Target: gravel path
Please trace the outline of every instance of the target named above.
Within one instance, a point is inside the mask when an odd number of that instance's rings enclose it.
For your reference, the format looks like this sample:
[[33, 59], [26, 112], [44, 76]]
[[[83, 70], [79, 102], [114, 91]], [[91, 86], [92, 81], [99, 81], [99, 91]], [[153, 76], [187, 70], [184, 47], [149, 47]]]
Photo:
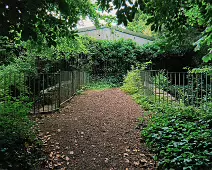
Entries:
[[142, 116], [143, 111], [141, 109], [131, 98], [119, 89], [108, 89], [110, 90], [98, 91], [87, 91], [83, 94], [75, 97], [62, 109], [60, 113], [43, 116], [37, 119], [41, 129], [40, 136], [42, 136], [44, 142], [46, 152], [49, 158], [45, 169], [96, 170], [112, 170], [119, 169], [117, 170], [146, 169], [154, 169], [155, 163], [152, 158], [152, 156], [148, 151], [143, 143], [140, 142], [140, 131], [136, 130], [137, 122], [137, 118]]

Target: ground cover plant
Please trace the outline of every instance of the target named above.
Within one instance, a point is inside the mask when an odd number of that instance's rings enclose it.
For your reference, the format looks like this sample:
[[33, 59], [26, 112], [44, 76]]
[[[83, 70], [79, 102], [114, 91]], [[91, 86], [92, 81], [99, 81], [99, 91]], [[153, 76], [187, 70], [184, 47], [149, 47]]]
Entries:
[[169, 168], [178, 169], [210, 169], [211, 165], [212, 155], [211, 156], [212, 150], [211, 119], [212, 121], [211, 108], [208, 112], [208, 109], [200, 110], [201, 108], [197, 110], [191, 107], [180, 107], [166, 106], [163, 108], [157, 107], [158, 111], [156, 115], [153, 115], [147, 126], [141, 133], [145, 138], [147, 143], [157, 155], [154, 159], [159, 160], [159, 169], [171, 169]]
[[27, 98], [23, 98], [19, 100], [12, 99], [11, 97], [7, 97], [4, 101], [0, 101], [0, 149], [1, 147], [0, 154], [0, 169], [37, 169], [41, 165], [39, 165], [42, 160], [43, 155], [41, 150], [42, 142], [37, 138], [35, 125], [28, 116], [31, 108], [31, 103], [27, 104]]
[[139, 84], [139, 81], [141, 78], [139, 73], [135, 74], [139, 70], [134, 70], [129, 72], [125, 79], [122, 90], [132, 95], [133, 99], [143, 108], [147, 110], [146, 118], [140, 118], [140, 126], [142, 127], [141, 134], [147, 144], [156, 155], [155, 158], [159, 163], [158, 169], [193, 169], [191, 170], [205, 169], [209, 170], [212, 165], [212, 103], [206, 103], [197, 108], [192, 106], [185, 106], [184, 104], [180, 104], [176, 102], [170, 103], [172, 102], [167, 103], [159, 102], [155, 100], [154, 96], [145, 96], [142, 91], [141, 80]]

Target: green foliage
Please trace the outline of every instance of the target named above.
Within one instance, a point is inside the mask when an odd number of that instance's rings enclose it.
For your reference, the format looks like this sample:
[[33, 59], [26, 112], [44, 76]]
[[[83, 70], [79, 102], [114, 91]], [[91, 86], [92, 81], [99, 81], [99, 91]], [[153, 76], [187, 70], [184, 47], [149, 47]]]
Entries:
[[199, 5], [194, 4], [193, 7], [186, 11], [185, 15], [189, 18], [187, 19], [189, 23], [191, 26], [198, 25], [202, 25], [206, 24], [203, 22], [205, 22], [200, 10], [201, 9], [197, 6]]
[[[167, 30], [170, 37], [174, 37], [175, 40], [179, 39], [181, 40], [187, 38], [187, 33], [192, 31], [190, 30], [195, 30], [202, 33], [201, 35], [196, 36], [197, 40], [199, 41], [195, 44], [198, 48], [208, 46], [206, 56], [202, 59], [206, 62], [211, 61], [211, 48], [210, 48], [212, 40], [211, 35], [212, 37], [212, 31], [211, 27], [212, 23], [211, 17], [212, 9], [211, 1], [207, 0], [193, 0], [175, 1], [165, 0], [163, 1], [159, 0], [151, 1], [153, 0], [141, 1], [128, 1], [122, 0], [124, 1], [114, 1], [113, 6], [117, 11], [117, 19], [119, 24], [123, 23], [125, 25], [132, 21], [135, 17], [136, 12], [140, 10], [144, 13], [150, 16], [147, 20], [147, 25], [151, 25], [151, 30], [156, 31]], [[102, 1], [98, 0], [98, 2], [102, 9], [108, 10], [110, 7], [110, 2], [113, 0], [106, 0]]]
[[8, 96], [10, 92], [11, 88], [11, 86], [14, 86], [21, 91], [24, 91], [24, 86], [25, 88], [24, 83], [25, 83], [24, 80], [24, 75], [19, 73], [20, 72], [16, 72], [18, 71], [15, 67], [9, 66], [4, 70], [0, 70], [0, 83], [1, 81], [0, 88], [0, 98], [4, 96]]
[[133, 94], [138, 92], [139, 90], [140, 85], [141, 87], [142, 82], [140, 72], [138, 69], [134, 69], [134, 70], [128, 72], [125, 78], [124, 77], [124, 82], [122, 87], [120, 88], [124, 91], [130, 94]]
[[14, 56], [14, 49], [15, 51], [14, 47], [15, 47], [13, 43], [9, 42], [8, 37], [2, 36], [0, 36], [0, 57], [1, 55], [0, 60], [0, 65], [9, 63], [13, 58]]
[[[154, 42], [141, 46], [137, 46], [134, 42], [130, 41], [122, 40], [113, 41], [101, 40], [96, 40], [88, 37], [82, 38], [83, 43], [88, 50], [86, 51], [87, 61], [86, 67], [89, 69], [92, 74], [99, 74], [108, 75], [116, 73], [118, 78], [118, 76], [125, 75], [132, 65], [136, 66], [138, 62], [139, 63], [147, 62], [151, 60], [153, 68], [156, 69], [160, 68], [173, 69], [172, 71], [177, 71], [182, 70], [183, 67], [188, 66], [194, 65], [189, 57], [195, 55], [193, 52], [193, 46], [190, 44], [186, 44], [186, 42], [180, 45], [169, 44], [170, 41], [166, 38], [162, 38], [154, 41]], [[182, 57], [187, 62], [181, 62]], [[181, 64], [176, 64], [176, 60]], [[165, 67], [162, 63], [166, 63]], [[199, 63], [195, 63], [195, 64], [199, 66]], [[174, 67], [171, 65], [175, 64]]]
[[148, 36], [154, 36], [155, 34], [155, 33], [151, 31], [151, 25], [146, 25], [147, 21], [147, 20], [149, 17], [148, 15], [143, 13], [140, 11], [137, 13], [136, 13], [135, 17], [133, 21], [134, 22], [129, 22], [127, 28], [128, 29], [132, 31], [141, 33]]
[[20, 0], [18, 4], [16, 1], [12, 1], [2, 0], [0, 4], [2, 11], [1, 15], [0, 15], [2, 23], [0, 27], [1, 34], [5, 36], [16, 36], [17, 33], [21, 33], [22, 39], [27, 40], [31, 38], [37, 41], [38, 36], [41, 35], [46, 38], [47, 42], [54, 45], [56, 36], [60, 33], [60, 35], [73, 35], [73, 31], [71, 31], [75, 26], [76, 28], [77, 23], [81, 18], [85, 18], [87, 16], [98, 25], [98, 16], [95, 10], [95, 5], [92, 4], [91, 1], [85, 0], [80, 0], [76, 1], [72, 0], [61, 0], [57, 1], [41, 0], [34, 1], [24, 0]]
[[115, 77], [109, 77], [103, 78], [94, 76], [96, 77], [94, 78], [93, 78], [89, 81], [92, 83], [90, 83], [84, 87], [87, 90], [103, 90], [113, 88], [121, 86], [120, 85], [120, 81], [119, 83]]
[[168, 86], [170, 86], [171, 83], [168, 78], [166, 74], [164, 73], [166, 72], [161, 71], [160, 73], [155, 76], [154, 75], [153, 81], [156, 87], [160, 89], [166, 90]]
[[190, 107], [175, 107], [166, 105], [164, 109], [159, 107], [157, 109], [157, 114], [152, 116], [151, 120], [149, 122], [147, 127], [142, 130], [142, 135], [151, 149], [157, 154], [155, 158], [157, 160], [159, 160], [159, 169], [210, 169], [212, 156], [211, 157], [212, 149], [212, 136], [211, 130], [212, 110], [210, 109], [205, 112], [205, 110], [197, 109]]
[[[132, 94], [133, 99], [144, 109], [149, 111], [146, 117], [140, 119], [140, 124], [143, 128], [141, 134], [144, 138], [147, 144], [150, 148], [156, 155], [155, 160], [159, 162], [158, 169], [205, 169], [209, 170], [212, 165], [212, 107], [211, 102], [206, 102], [202, 104], [198, 108], [190, 106], [186, 106], [177, 102], [162, 102], [162, 98], [159, 103], [158, 96], [150, 95], [145, 95], [144, 90], [141, 84], [137, 84], [137, 78], [139, 74], [134, 74], [135, 70], [133, 70], [129, 77], [125, 78], [129, 81], [124, 81], [124, 84], [122, 88], [125, 92]], [[166, 75], [162, 74], [164, 79], [167, 81]], [[141, 90], [137, 90], [140, 86]]]
[[40, 158], [41, 158], [41, 142], [37, 139], [35, 131], [34, 123], [28, 118], [28, 114], [32, 105], [27, 103], [27, 98], [22, 97], [20, 101], [15, 101], [10, 98], [5, 98], [4, 102], [0, 102], [0, 146], [1, 150], [0, 151], [0, 169], [36, 169]]
[[143, 95], [140, 94], [142, 93], [135, 93], [131, 95], [133, 96], [132, 97], [136, 102], [137, 103], [142, 106], [143, 109], [146, 110], [152, 110], [154, 107], [154, 101], [153, 103], [154, 99]]
[[212, 75], [212, 66], [202, 66], [204, 67], [195, 68], [191, 70], [188, 70], [192, 73], [207, 73], [208, 75]]
[[49, 46], [47, 40], [44, 38], [41, 39], [37, 42], [29, 40], [27, 41], [22, 41], [20, 45], [22, 47], [25, 49], [24, 55], [26, 55], [30, 58], [35, 60], [38, 58], [42, 61], [48, 60], [53, 62], [57, 62], [63, 60], [61, 59], [65, 59], [69, 60], [70, 58], [74, 58], [78, 56], [79, 54], [84, 53], [86, 54], [88, 51], [85, 41], [84, 43], [82, 38], [77, 35], [73, 36], [75, 37], [66, 36], [66, 37], [57, 36], [55, 40], [55, 46]]
[[[188, 62], [184, 64], [184, 63], [182, 63], [179, 65], [175, 65], [174, 67], [178, 70], [174, 70], [174, 71], [178, 71], [182, 69], [183, 64], [186, 66], [194, 64], [190, 62], [189, 61], [190, 60], [188, 55], [192, 55], [194, 58], [198, 58], [197, 53], [196, 55], [193, 51], [193, 46], [189, 43], [185, 42], [181, 44], [177, 43], [170, 43], [171, 39], [167, 38], [160, 37], [153, 42], [142, 46], [138, 49], [137, 50], [137, 60], [141, 62], [143, 62], [151, 60], [154, 68], [156, 66], [157, 69], [164, 69], [164, 68], [163, 64], [162, 66], [159, 65], [160, 61], [165, 61], [162, 63], [167, 63], [166, 68], [167, 70], [170, 66], [171, 64], [172, 68], [174, 63], [172, 63], [172, 62], [179, 58], [187, 58], [188, 60]], [[198, 63], [193, 63], [196, 64], [200, 64]]]
[[[75, 38], [67, 37], [57, 37], [56, 44], [57, 42], [57, 47], [56, 45], [55, 50], [57, 53], [61, 53], [60, 56], [57, 57], [60, 58], [58, 57], [62, 58], [68, 58], [79, 55], [80, 53], [84, 53], [84, 54], [88, 53], [88, 50], [85, 45], [83, 41], [83, 38], [78, 36], [73, 37]], [[62, 57], [61, 55], [62, 53]]]
[[[202, 58], [205, 63], [207, 63], [212, 60], [212, 54], [207, 54], [209, 55], [205, 56]], [[210, 50], [211, 50], [211, 49], [210, 48]]]
[[25, 56], [14, 59], [14, 62], [6, 66], [0, 66], [0, 97], [11, 95], [11, 88], [12, 86], [16, 88], [22, 93], [22, 94], [27, 92], [28, 91], [26, 85], [25, 85], [27, 78], [28, 74], [29, 75], [33, 76], [36, 75], [36, 69], [34, 60], [29, 57], [23, 57]]
[[88, 52], [87, 56], [88, 60], [87, 68], [89, 68], [91, 73], [96, 75], [97, 74], [107, 75], [109, 76], [114, 75], [112, 76], [122, 77], [130, 69], [131, 65], [135, 65], [137, 60], [136, 59], [137, 53], [136, 55], [136, 50], [140, 48], [136, 44], [136, 43], [130, 40], [125, 40], [121, 39], [116, 41], [101, 40], [97, 40], [87, 37], [85, 37], [85, 41], [87, 44]]

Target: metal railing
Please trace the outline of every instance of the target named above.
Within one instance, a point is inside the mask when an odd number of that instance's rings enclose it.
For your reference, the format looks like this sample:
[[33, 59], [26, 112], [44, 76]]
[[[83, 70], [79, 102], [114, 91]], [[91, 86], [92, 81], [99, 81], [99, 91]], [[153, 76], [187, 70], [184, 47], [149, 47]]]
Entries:
[[[45, 113], [57, 111], [60, 107], [63, 104], [73, 97], [80, 88], [85, 85], [89, 82], [89, 77], [88, 73], [84, 71], [80, 71], [76, 70], [77, 71], [62, 71], [55, 73], [41, 73], [35, 76], [27, 76], [23, 74], [11, 74], [5, 75], [2, 79], [0, 76], [0, 104], [4, 102], [4, 99], [10, 101], [20, 100], [24, 96], [28, 98], [27, 101], [32, 103], [32, 113]], [[8, 100], [8, 96], [10, 99]]]
[[193, 105], [197, 106], [205, 102], [212, 102], [212, 76], [206, 73], [198, 73], [176, 72], [169, 72], [154, 70], [144, 70], [146, 71], [141, 71], [141, 84], [140, 89], [142, 94], [147, 96], [151, 96], [153, 97], [155, 101], [162, 102], [172, 103], [173, 102], [182, 103], [186, 105]]

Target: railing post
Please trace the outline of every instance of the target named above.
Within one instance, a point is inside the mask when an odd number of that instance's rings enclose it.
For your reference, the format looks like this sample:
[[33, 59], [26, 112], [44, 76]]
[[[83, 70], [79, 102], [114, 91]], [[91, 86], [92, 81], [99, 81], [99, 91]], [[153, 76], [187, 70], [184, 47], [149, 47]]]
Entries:
[[185, 87], [185, 79], [186, 77], [184, 72], [183, 74], [183, 104], [186, 104], [186, 97], [185, 94], [186, 96]]
[[59, 102], [58, 106], [60, 109], [61, 99], [61, 70], [59, 70], [59, 90], [58, 91], [59, 95], [58, 93], [59, 98], [58, 102]]
[[192, 77], [192, 81], [191, 79], [192, 83], [192, 97], [191, 95], [192, 99], [192, 105], [194, 105], [194, 75], [193, 74], [195, 73], [191, 73]]
[[36, 107], [35, 109], [36, 105], [36, 101], [35, 88], [36, 87], [35, 80], [35, 76], [33, 79], [33, 98], [34, 102], [33, 109], [35, 114], [36, 112]]
[[[42, 109], [44, 113], [44, 109], [45, 105], [44, 106], [45, 102], [45, 95], [47, 94], [44, 93], [45, 85], [45, 76], [43, 72], [42, 77]], [[49, 110], [49, 105], [48, 107], [48, 112]], [[40, 75], [39, 74], [39, 76], [40, 76]], [[47, 76], [48, 78], [48, 75]], [[47, 87], [48, 89], [48, 86]]]
[[157, 71], [155, 71], [154, 80], [153, 78], [154, 84], [154, 95], [155, 103], [157, 100], [157, 93], [156, 95], [157, 91], [156, 81]]
[[169, 101], [169, 92], [168, 92], [170, 87], [168, 86], [170, 86], [169, 81], [170, 81], [169, 78], [169, 74], [167, 69], [166, 74], [167, 78], [166, 85], [166, 98], [167, 96], [166, 102], [168, 105]]
[[206, 103], [208, 100], [207, 101], [208, 98], [208, 83], [207, 85], [208, 81], [208, 77], [207, 72], [205, 73], [206, 79]]

